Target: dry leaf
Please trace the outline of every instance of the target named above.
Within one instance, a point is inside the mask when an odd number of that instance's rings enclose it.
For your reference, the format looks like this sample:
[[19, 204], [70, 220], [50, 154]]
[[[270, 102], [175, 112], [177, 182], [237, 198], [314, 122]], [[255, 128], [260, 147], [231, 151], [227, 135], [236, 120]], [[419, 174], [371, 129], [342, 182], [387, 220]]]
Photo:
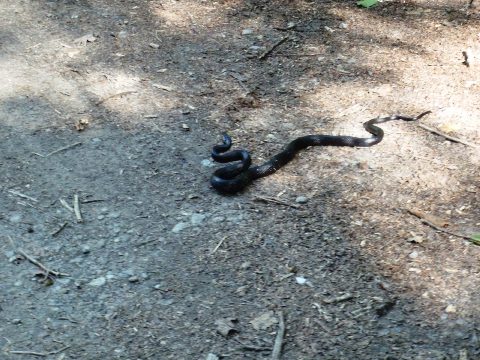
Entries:
[[237, 332], [239, 331], [235, 328], [235, 324], [238, 320], [234, 318], [222, 318], [215, 321], [215, 325], [217, 326], [217, 332], [221, 334], [222, 336], [226, 337], [233, 333]]
[[269, 311], [257, 317], [251, 321], [250, 322], [256, 331], [257, 330], [265, 330], [276, 324], [277, 324], [278, 321], [274, 315], [274, 311]]

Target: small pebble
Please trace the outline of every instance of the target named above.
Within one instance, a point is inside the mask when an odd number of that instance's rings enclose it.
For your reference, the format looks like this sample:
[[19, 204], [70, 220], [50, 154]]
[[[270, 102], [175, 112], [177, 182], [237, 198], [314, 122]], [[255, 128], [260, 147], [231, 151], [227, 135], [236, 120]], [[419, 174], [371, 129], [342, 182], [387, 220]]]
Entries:
[[100, 277], [95, 279], [94, 279], [89, 282], [88, 285], [93, 286], [103, 286], [106, 282], [106, 278], [104, 277]]
[[22, 322], [22, 320], [17, 318], [13, 319], [12, 319], [11, 323], [15, 325], [21, 324]]
[[248, 29], [243, 29], [242, 31], [242, 35], [248, 35], [253, 33], [253, 29], [252, 29], [246, 28]]
[[128, 278], [129, 283], [130, 282], [133, 283], [139, 282], [139, 280], [140, 280], [138, 276], [132, 276]]
[[214, 167], [215, 165], [212, 161], [208, 159], [205, 159], [201, 161], [201, 165], [205, 167]]
[[87, 254], [90, 253], [91, 249], [90, 250], [90, 246], [86, 245], [83, 245], [81, 249], [83, 250], [81, 250], [83, 254]]
[[154, 43], [150, 43], [149, 46], [154, 49], [157, 49], [161, 46], [158, 44]]
[[244, 270], [249, 268], [251, 266], [251, 262], [249, 261], [245, 261], [247, 262], [243, 262], [241, 265], [241, 269], [245, 269]]
[[343, 22], [342, 21], [339, 25], [339, 28], [343, 29], [347, 29], [348, 27], [347, 23]]
[[298, 196], [295, 201], [297, 202], [295, 203], [303, 204], [307, 203], [308, 199], [304, 196]]
[[198, 225], [202, 223], [206, 217], [206, 215], [197, 213], [193, 214], [192, 213], [191, 219], [191, 223], [194, 225]]
[[448, 313], [456, 313], [456, 307], [454, 305], [450, 304], [446, 307], [445, 312]]
[[297, 277], [295, 278], [297, 283], [301, 285], [305, 285], [307, 283], [307, 279], [306, 279], [303, 277]]
[[183, 230], [189, 226], [189, 224], [185, 222], [179, 222], [181, 223], [177, 223], [172, 229], [173, 234], [174, 233], [178, 233]]

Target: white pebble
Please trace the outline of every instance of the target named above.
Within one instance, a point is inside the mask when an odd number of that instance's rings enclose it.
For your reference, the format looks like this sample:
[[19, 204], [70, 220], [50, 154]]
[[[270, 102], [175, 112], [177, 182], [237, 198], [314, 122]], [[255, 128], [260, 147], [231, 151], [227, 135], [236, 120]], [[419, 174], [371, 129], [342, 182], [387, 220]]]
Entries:
[[101, 286], [105, 284], [106, 282], [106, 278], [104, 277], [101, 277], [94, 279], [89, 282], [88, 285], [93, 286]]
[[295, 201], [300, 204], [304, 204], [307, 203], [308, 199], [304, 196], [298, 196]]

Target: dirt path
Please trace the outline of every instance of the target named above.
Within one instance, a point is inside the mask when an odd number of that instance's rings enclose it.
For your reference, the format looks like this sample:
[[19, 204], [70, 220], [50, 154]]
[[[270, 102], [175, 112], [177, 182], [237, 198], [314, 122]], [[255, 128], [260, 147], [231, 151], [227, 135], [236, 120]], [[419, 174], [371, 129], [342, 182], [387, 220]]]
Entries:
[[[480, 359], [479, 248], [466, 238], [480, 232], [480, 128], [479, 15], [465, 8], [466, 2], [446, 1], [384, 2], [372, 9], [360, 9], [353, 2], [273, 1], [59, 1], [41, 2], [13, 0], [0, 5], [0, 213], [2, 264], [0, 272], [0, 359], [270, 359], [279, 325], [279, 313], [284, 313], [286, 332], [282, 342], [281, 359]], [[225, 197], [217, 194], [207, 184], [215, 165], [208, 159], [211, 148], [227, 130], [237, 146], [251, 150], [255, 164], [266, 160], [296, 136], [314, 133], [365, 136], [361, 123], [379, 115], [399, 113], [412, 116], [431, 109], [432, 113], [421, 124], [468, 144], [453, 142], [413, 123], [394, 122], [383, 125], [386, 134], [382, 143], [369, 149], [311, 148], [275, 175], [258, 181], [238, 196]], [[26, 256], [68, 276], [52, 277], [27, 260]], [[464, 63], [463, 50], [469, 57], [469, 68]], [[431, 223], [425, 225], [412, 211]]]

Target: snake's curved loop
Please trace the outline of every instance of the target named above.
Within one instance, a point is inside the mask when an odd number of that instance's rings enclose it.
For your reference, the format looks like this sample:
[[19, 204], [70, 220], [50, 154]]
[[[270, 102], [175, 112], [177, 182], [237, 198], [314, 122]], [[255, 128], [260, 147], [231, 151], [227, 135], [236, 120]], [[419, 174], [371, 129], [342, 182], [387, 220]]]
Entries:
[[394, 120], [413, 121], [418, 120], [432, 111], [426, 111], [415, 117], [409, 117], [401, 115], [394, 115], [386, 117], [372, 119], [364, 123], [364, 128], [373, 136], [366, 138], [347, 136], [317, 135], [309, 135], [297, 138], [291, 142], [279, 153], [263, 164], [258, 166], [251, 166], [251, 157], [247, 150], [237, 150], [229, 151], [232, 145], [232, 141], [229, 135], [223, 134], [223, 144], [214, 146], [211, 154], [213, 159], [218, 162], [225, 163], [236, 161], [240, 161], [239, 163], [228, 165], [217, 170], [213, 174], [211, 178], [211, 186], [221, 193], [229, 194], [233, 194], [241, 191], [256, 179], [270, 175], [274, 173], [293, 159], [298, 152], [310, 146], [333, 146], [356, 147], [370, 147], [382, 141], [384, 134], [383, 130], [374, 125]]

